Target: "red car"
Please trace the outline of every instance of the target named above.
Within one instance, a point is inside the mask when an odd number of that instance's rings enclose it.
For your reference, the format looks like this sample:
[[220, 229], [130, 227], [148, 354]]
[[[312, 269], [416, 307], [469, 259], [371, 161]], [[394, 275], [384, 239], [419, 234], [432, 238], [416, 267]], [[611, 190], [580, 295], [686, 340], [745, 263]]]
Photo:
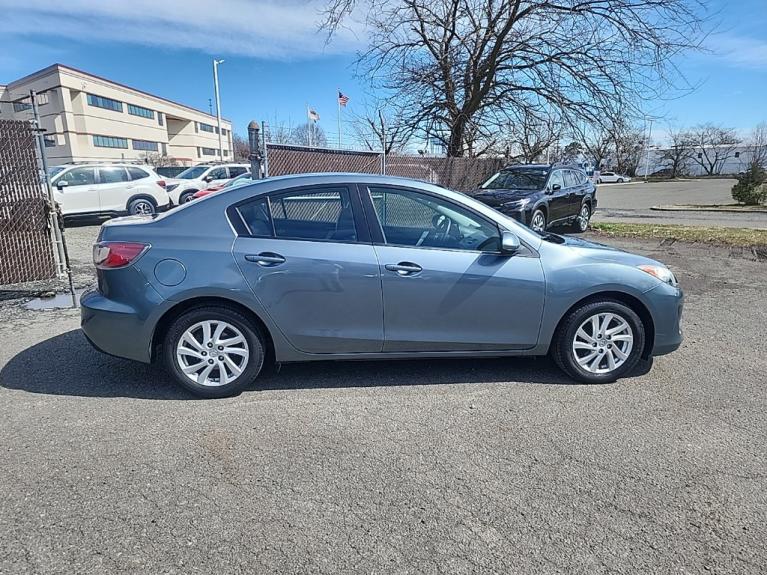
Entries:
[[215, 184], [211, 185], [204, 189], [200, 190], [193, 194], [192, 201], [206, 196], [210, 194], [221, 190], [239, 186], [251, 181], [250, 173], [245, 173], [223, 183]]

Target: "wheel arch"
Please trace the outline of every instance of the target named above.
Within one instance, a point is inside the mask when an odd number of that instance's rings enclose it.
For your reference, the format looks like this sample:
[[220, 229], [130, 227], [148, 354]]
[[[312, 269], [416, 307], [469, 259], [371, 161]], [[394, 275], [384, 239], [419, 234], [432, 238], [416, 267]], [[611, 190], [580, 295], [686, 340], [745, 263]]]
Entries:
[[219, 296], [199, 296], [183, 300], [167, 310], [163, 314], [156, 323], [152, 334], [150, 350], [150, 360], [153, 364], [160, 358], [164, 339], [167, 332], [173, 322], [184, 313], [195, 308], [214, 305], [228, 307], [237, 311], [252, 321], [263, 337], [266, 350], [264, 364], [274, 363], [276, 357], [273, 337], [265, 322], [250, 308], [235, 300]]
[[637, 314], [645, 327], [645, 342], [641, 357], [647, 359], [651, 354], [654, 346], [655, 336], [655, 326], [650, 312], [646, 305], [638, 298], [625, 292], [611, 290], [596, 292], [582, 298], [571, 305], [561, 316], [553, 333], [554, 338], [558, 334], [564, 321], [574, 310], [588, 303], [605, 300], [605, 299], [617, 301], [624, 304]]

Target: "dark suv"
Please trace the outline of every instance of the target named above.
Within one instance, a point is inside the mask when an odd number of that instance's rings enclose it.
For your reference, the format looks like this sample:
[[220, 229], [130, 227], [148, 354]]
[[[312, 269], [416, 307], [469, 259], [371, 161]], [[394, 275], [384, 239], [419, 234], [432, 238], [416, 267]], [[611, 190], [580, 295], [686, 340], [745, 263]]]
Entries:
[[554, 225], [569, 225], [581, 233], [587, 229], [589, 220], [597, 205], [596, 188], [581, 168], [570, 166], [525, 164], [508, 166], [487, 180], [474, 195], [475, 198], [505, 214], [512, 217], [536, 231], [541, 232]]

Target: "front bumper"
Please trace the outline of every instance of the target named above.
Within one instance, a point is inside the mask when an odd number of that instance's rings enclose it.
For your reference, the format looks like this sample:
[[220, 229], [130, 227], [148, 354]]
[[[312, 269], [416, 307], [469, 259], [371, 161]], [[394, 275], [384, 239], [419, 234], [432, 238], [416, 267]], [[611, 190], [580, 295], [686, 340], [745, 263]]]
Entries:
[[663, 283], [645, 293], [651, 308], [655, 331], [654, 344], [650, 355], [657, 356], [668, 354], [679, 348], [683, 340], [683, 334], [681, 326], [684, 298], [682, 290]]

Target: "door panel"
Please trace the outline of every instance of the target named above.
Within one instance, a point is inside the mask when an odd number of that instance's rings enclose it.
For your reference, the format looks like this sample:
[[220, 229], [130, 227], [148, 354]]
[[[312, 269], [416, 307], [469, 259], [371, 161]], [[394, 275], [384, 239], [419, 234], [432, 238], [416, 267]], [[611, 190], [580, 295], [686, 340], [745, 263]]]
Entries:
[[550, 193], [549, 198], [549, 216], [548, 221], [552, 222], [567, 216], [570, 201], [569, 194], [564, 178], [564, 174], [563, 170], [555, 170], [552, 174], [549, 183], [549, 188], [552, 188], [554, 184], [559, 184], [561, 188]]
[[[385, 338], [384, 351], [435, 351], [520, 349], [532, 347], [537, 343], [544, 299], [544, 280], [539, 258], [516, 256], [512, 257], [471, 251], [447, 250], [390, 246], [375, 246], [381, 266], [385, 315]], [[415, 264], [421, 271], [410, 272], [385, 269], [403, 263]]]
[[101, 206], [102, 211], [109, 211], [120, 212], [127, 210], [127, 202], [135, 186], [130, 180], [126, 169], [122, 167], [98, 167], [99, 183], [98, 188]]
[[55, 181], [66, 181], [69, 185], [59, 190], [55, 189], [55, 200], [61, 204], [64, 215], [83, 213], [98, 213], [101, 209], [99, 195], [96, 183], [94, 168], [90, 167], [72, 168]]
[[[366, 244], [320, 242], [240, 237], [235, 242], [233, 254], [255, 296], [288, 340], [299, 350], [312, 353], [381, 352], [383, 339], [383, 311], [378, 263], [372, 245]], [[266, 261], [259, 262], [259, 255], [265, 256]]]

